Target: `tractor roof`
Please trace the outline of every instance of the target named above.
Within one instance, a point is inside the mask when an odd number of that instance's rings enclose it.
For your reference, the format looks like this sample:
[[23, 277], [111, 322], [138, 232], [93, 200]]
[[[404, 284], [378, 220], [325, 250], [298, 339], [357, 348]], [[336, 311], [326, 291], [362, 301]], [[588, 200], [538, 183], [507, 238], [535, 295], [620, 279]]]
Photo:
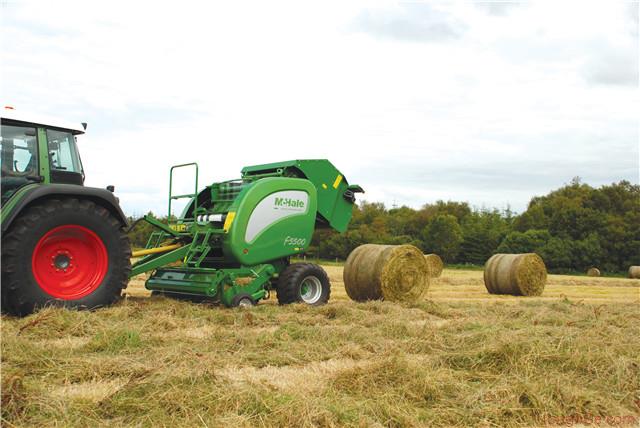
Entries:
[[3, 122], [7, 121], [16, 122], [26, 125], [37, 125], [60, 130], [68, 131], [75, 135], [85, 133], [84, 126], [80, 123], [73, 123], [65, 122], [55, 118], [31, 114], [16, 110], [10, 107], [5, 107], [0, 110], [0, 116]]

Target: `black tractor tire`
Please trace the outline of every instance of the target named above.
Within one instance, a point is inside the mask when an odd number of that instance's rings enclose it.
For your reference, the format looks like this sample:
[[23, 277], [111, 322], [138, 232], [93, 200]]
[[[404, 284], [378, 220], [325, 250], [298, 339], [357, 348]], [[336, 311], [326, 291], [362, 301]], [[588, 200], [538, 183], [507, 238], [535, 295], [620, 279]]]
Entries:
[[49, 199], [31, 206], [21, 213], [2, 238], [2, 272], [1, 303], [2, 311], [13, 315], [25, 316], [44, 306], [61, 306], [80, 309], [93, 309], [110, 305], [119, 300], [129, 281], [131, 249], [129, 240], [120, 221], [105, 208], [91, 201], [73, 198]]
[[323, 305], [327, 303], [330, 297], [330, 281], [324, 269], [318, 265], [306, 263], [297, 263], [289, 266], [280, 274], [278, 284], [276, 290], [279, 304], [304, 303], [314, 306]]

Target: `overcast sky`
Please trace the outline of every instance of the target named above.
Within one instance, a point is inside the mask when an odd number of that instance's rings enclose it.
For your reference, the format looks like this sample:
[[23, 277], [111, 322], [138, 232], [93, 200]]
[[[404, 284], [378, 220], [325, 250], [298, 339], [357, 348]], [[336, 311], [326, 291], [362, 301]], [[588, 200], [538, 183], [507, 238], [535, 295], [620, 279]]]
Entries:
[[439, 199], [465, 201], [476, 207], [510, 207], [521, 213], [532, 196], [545, 194], [579, 176], [594, 187], [623, 180], [639, 182], [639, 2], [565, 2], [326, 2], [168, 2], [116, 1], [86, 2], [1, 0], [0, 103], [22, 110], [89, 124], [88, 132], [79, 142], [88, 184], [101, 187], [113, 183], [126, 213], [165, 212], [170, 164], [199, 161], [202, 184], [239, 177], [242, 166], [298, 158], [329, 158], [351, 182], [365, 187], [367, 200], [416, 207]]

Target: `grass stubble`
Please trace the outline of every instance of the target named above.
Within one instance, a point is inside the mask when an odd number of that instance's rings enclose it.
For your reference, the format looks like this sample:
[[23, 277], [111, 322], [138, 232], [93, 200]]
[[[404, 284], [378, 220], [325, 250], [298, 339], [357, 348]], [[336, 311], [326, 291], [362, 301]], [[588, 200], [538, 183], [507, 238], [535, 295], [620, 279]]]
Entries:
[[248, 311], [174, 301], [163, 297], [149, 298], [139, 278], [130, 285], [127, 298], [117, 305], [90, 313], [48, 308], [23, 319], [2, 316], [2, 426], [369, 426], [539, 426], [553, 417], [579, 415], [640, 417], [640, 377], [639, 300], [640, 280], [550, 276], [544, 296], [527, 298], [489, 295], [484, 288], [481, 272], [445, 270], [442, 278], [435, 280], [424, 300], [408, 303], [379, 302], [351, 303], [344, 290], [341, 267], [327, 267], [333, 286], [331, 303], [318, 309], [296, 304], [280, 308], [272, 299]]

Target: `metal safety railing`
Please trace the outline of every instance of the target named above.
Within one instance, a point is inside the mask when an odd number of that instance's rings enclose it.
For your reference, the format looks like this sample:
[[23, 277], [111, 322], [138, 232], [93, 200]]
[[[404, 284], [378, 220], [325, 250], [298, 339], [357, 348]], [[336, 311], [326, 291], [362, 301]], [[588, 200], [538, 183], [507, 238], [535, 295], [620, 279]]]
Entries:
[[[170, 168], [169, 195], [168, 212], [167, 221], [169, 225], [172, 214], [172, 201], [174, 200], [188, 198], [193, 198], [193, 212], [195, 213], [197, 206], [198, 184], [198, 164], [194, 162], [195, 163], [187, 163], [183, 164], [175, 165]], [[195, 167], [195, 185], [193, 194], [187, 194], [173, 195], [172, 192], [173, 180], [173, 176], [174, 170], [191, 166]], [[195, 221], [195, 218], [186, 218], [182, 220]]]

